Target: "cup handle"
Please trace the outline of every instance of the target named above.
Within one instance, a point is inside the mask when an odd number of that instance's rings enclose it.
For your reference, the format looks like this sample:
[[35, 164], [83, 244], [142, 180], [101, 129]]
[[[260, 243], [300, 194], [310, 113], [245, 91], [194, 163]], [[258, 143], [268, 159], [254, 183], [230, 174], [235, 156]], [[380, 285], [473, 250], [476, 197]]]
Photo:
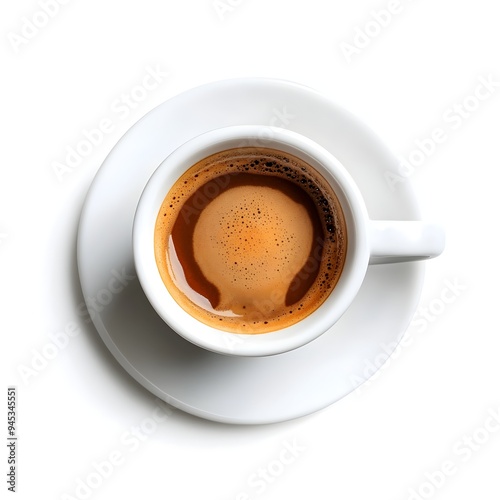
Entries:
[[386, 221], [370, 220], [370, 264], [383, 264], [424, 260], [438, 256], [443, 252], [445, 244], [445, 236], [443, 227], [438, 224], [419, 221]]

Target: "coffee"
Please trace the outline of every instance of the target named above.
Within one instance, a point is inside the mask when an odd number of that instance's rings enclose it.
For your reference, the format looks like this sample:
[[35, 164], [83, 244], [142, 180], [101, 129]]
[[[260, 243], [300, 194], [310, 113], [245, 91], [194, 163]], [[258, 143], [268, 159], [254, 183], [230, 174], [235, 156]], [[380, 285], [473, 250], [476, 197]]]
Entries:
[[346, 225], [339, 201], [329, 184], [313, 167], [293, 155], [272, 149], [256, 147], [241, 147], [220, 152], [199, 161], [179, 178], [164, 199], [156, 221], [154, 242], [156, 263], [165, 286], [180, 306], [200, 321], [221, 330], [238, 333], [257, 334], [278, 330], [296, 323], [316, 310], [328, 297], [338, 281], [344, 265], [347, 247]]

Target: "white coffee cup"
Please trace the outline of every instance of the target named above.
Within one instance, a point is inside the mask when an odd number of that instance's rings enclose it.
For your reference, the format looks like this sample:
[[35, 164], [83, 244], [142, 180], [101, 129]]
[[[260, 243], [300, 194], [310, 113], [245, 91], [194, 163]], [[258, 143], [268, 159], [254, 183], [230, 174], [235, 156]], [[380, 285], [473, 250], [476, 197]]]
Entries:
[[[157, 312], [172, 329], [187, 340], [203, 348], [222, 354], [244, 356], [264, 356], [282, 353], [303, 346], [328, 330], [346, 311], [360, 289], [369, 265], [423, 260], [439, 255], [444, 249], [444, 231], [439, 225], [418, 221], [370, 221], [363, 198], [356, 184], [344, 167], [331, 153], [313, 141], [295, 132], [275, 127], [249, 125], [222, 128], [207, 132], [191, 139], [172, 152], [159, 166], [148, 181], [137, 206], [133, 229], [133, 247], [135, 264], [138, 277], [146, 295]], [[216, 329], [200, 321], [183, 309], [170, 294], [161, 277], [156, 262], [153, 242], [156, 219], [162, 203], [170, 189], [183, 173], [200, 160], [218, 152], [242, 146], [267, 147], [297, 156], [315, 168], [329, 183], [340, 201], [345, 218], [348, 238], [347, 255], [340, 279], [327, 299], [311, 314], [289, 327], [263, 334], [237, 334]]]

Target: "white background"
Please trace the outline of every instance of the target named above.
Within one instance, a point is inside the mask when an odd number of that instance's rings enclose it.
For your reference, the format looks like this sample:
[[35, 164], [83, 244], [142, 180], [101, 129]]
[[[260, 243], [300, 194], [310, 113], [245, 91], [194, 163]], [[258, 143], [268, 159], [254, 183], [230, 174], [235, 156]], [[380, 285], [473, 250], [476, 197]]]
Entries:
[[[498, 242], [498, 196], [500, 84], [479, 102], [472, 97], [482, 78], [500, 83], [498, 11], [494, 0], [412, 0], [390, 1], [368, 0], [349, 1], [221, 0], [217, 10], [211, 0], [67, 1], [42, 28], [24, 28], [41, 10], [39, 1], [3, 2], [0, 28], [2, 39], [0, 201], [0, 273], [3, 391], [10, 383], [18, 386], [18, 498], [158, 498], [226, 500], [249, 498], [273, 499], [332, 498], [336, 499], [500, 499], [500, 432], [489, 416], [499, 412]], [[447, 137], [418, 167], [406, 171], [418, 193], [424, 216], [442, 221], [447, 229], [447, 249], [441, 257], [429, 263], [418, 320], [408, 331], [405, 344], [363, 388], [321, 412], [295, 421], [268, 426], [240, 427], [212, 423], [175, 411], [137, 446], [125, 445], [122, 437], [151, 418], [156, 399], [129, 377], [107, 351], [93, 328], [80, 323], [75, 310], [83, 295], [74, 284], [76, 225], [86, 192], [103, 159], [126, 130], [153, 107], [184, 90], [211, 81], [238, 76], [266, 76], [290, 79], [316, 88], [366, 121], [399, 156], [408, 158], [418, 141], [431, 137], [434, 128], [443, 128]], [[76, 168], [59, 180], [53, 169], [54, 162], [63, 162], [67, 147], [83, 139], [83, 133], [108, 116], [115, 126]], [[170, 74], [134, 108], [117, 114], [112, 103], [142, 81], [147, 66], [158, 66]], [[50, 335], [62, 331], [74, 320], [82, 330], [59, 353], [28, 376], [20, 374], [51, 341]], [[94, 464], [121, 455], [121, 461], [96, 489], [78, 488], [79, 481], [96, 478]], [[299, 447], [294, 460], [280, 468], [278, 463], [286, 441]], [[382, 28], [373, 16], [389, 6], [395, 11]], [[276, 474], [256, 487], [251, 478], [270, 467]], [[466, 101], [468, 118], [452, 120], [454, 106]], [[359, 46], [348, 58], [342, 42]], [[447, 461], [448, 475], [436, 473]], [[6, 471], [6, 447], [0, 457]], [[359, 29], [371, 32], [364, 41]]]

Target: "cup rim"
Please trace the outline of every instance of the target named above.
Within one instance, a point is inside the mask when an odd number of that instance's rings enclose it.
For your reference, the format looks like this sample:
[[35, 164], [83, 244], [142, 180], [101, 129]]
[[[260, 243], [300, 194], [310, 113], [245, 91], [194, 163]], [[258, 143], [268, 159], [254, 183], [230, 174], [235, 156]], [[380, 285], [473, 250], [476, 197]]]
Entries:
[[[356, 295], [363, 281], [369, 263], [368, 215], [361, 193], [348, 172], [332, 154], [320, 145], [299, 133], [277, 127], [254, 125], [238, 125], [212, 130], [189, 139], [162, 161], [148, 181], [138, 202], [133, 224], [133, 252], [137, 276], [148, 299], [158, 314], [175, 332], [194, 344], [217, 353], [240, 356], [265, 356], [283, 353], [305, 345], [327, 331], [345, 312]], [[346, 221], [348, 238], [347, 254], [342, 273], [334, 289], [323, 303], [309, 315], [293, 325], [267, 333], [259, 334], [246, 334], [226, 332], [207, 325], [189, 314], [173, 299], [160, 276], [156, 263], [153, 244], [155, 223], [161, 204], [171, 187], [185, 171], [197, 162], [214, 153], [240, 145], [243, 140], [249, 145], [275, 148], [303, 159], [319, 172], [332, 186], [340, 201]]]

